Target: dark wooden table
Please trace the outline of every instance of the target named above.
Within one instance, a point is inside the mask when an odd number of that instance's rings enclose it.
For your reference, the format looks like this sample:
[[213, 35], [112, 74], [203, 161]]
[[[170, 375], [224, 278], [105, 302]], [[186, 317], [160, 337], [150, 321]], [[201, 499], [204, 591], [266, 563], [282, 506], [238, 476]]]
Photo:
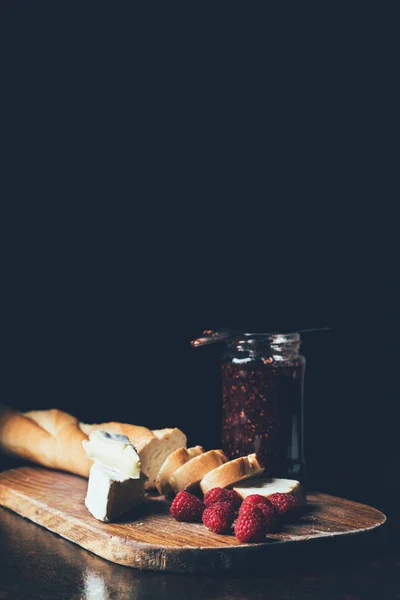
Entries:
[[90, 553], [5, 509], [0, 508], [0, 600], [45, 599], [74, 600], [149, 599], [162, 600], [255, 599], [281, 599], [356, 600], [360, 599], [385, 600], [400, 599], [400, 506], [379, 494], [370, 498], [368, 483], [350, 478], [335, 485], [320, 482], [319, 490], [344, 496], [354, 500], [371, 504], [387, 514], [388, 522], [378, 540], [362, 543], [350, 549], [334, 550], [328, 546], [313, 553], [301, 553], [296, 561], [267, 564], [262, 573], [239, 573], [233, 576], [191, 576], [142, 572], [110, 563]]

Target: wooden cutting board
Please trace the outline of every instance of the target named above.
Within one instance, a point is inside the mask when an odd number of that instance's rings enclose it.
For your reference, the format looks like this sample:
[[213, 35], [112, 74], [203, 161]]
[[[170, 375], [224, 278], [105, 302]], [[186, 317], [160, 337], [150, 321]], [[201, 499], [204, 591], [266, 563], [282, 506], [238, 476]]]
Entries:
[[386, 520], [385, 515], [372, 507], [324, 494], [314, 493], [308, 495], [308, 507], [298, 522], [284, 525], [279, 532], [269, 536], [267, 542], [260, 544], [242, 544], [232, 535], [219, 535], [209, 532], [202, 523], [184, 523], [175, 521], [169, 514], [169, 502], [163, 497], [147, 498], [143, 505], [118, 523], [106, 524], [98, 521], [91, 516], [84, 504], [88, 480], [76, 476], [37, 467], [23, 467], [0, 473], [0, 504], [107, 560], [138, 569], [189, 573], [236, 572], [256, 563], [260, 564], [284, 551], [286, 557], [288, 549], [298, 553], [307, 548], [311, 543], [349, 540], [376, 531]]

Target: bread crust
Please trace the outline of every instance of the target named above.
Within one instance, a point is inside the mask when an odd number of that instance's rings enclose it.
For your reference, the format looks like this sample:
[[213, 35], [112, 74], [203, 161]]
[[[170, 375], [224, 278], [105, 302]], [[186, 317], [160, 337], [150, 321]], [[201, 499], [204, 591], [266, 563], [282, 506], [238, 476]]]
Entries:
[[227, 462], [207, 473], [200, 482], [200, 488], [204, 494], [214, 487], [219, 487], [224, 488], [248, 478], [262, 473], [264, 469], [257, 459], [256, 454], [251, 454], [244, 457], [240, 457]]

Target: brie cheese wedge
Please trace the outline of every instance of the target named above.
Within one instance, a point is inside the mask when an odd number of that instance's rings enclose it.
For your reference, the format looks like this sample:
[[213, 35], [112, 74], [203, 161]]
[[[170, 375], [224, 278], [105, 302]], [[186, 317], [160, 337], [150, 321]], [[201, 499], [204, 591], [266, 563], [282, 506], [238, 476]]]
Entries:
[[145, 477], [133, 478], [125, 476], [120, 472], [105, 468], [101, 463], [94, 463], [90, 470], [87, 494], [85, 500], [85, 505], [93, 517], [101, 521], [106, 522], [115, 520], [135, 507], [142, 502], [145, 496], [144, 485]]
[[139, 455], [127, 436], [119, 434], [96, 430], [91, 433], [88, 440], [81, 441], [87, 456], [95, 462], [100, 464], [107, 468], [120, 472], [126, 477], [134, 478], [136, 479], [140, 477], [140, 471], [141, 465]]

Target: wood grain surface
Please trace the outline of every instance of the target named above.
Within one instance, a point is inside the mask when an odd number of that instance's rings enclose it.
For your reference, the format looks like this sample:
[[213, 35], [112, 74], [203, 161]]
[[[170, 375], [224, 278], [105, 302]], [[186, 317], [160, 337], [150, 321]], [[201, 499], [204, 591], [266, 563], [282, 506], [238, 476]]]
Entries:
[[386, 520], [385, 515], [374, 508], [347, 500], [319, 493], [308, 494], [308, 505], [303, 515], [297, 522], [284, 525], [279, 532], [270, 535], [264, 544], [242, 544], [232, 535], [218, 535], [211, 532], [200, 523], [184, 523], [175, 521], [169, 514], [169, 502], [162, 497], [149, 497], [143, 504], [117, 523], [107, 524], [98, 521], [91, 516], [84, 504], [88, 480], [76, 476], [37, 467], [23, 467], [0, 473], [0, 504], [107, 560], [138, 569], [190, 573], [234, 572], [255, 563], [260, 564], [281, 552], [300, 552], [312, 543], [330, 543], [358, 538], [363, 534], [375, 532]]

